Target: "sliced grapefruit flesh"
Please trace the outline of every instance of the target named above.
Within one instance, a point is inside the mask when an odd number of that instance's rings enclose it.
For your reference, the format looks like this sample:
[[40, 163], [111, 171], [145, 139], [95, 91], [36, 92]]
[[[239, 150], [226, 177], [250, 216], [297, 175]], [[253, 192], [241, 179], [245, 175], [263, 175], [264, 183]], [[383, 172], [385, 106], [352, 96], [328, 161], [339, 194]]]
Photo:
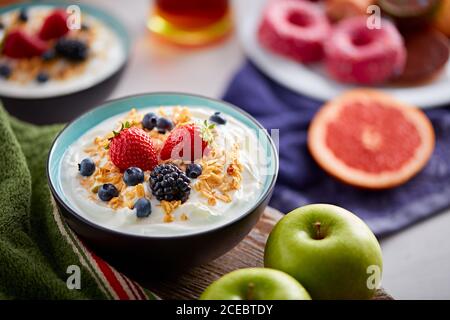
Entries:
[[312, 155], [321, 167], [331, 175], [346, 183], [359, 187], [371, 189], [382, 189], [394, 187], [405, 183], [418, 173], [428, 162], [434, 149], [435, 139], [432, 124], [422, 111], [417, 108], [398, 101], [390, 96], [375, 90], [363, 89], [356, 89], [348, 92], [324, 105], [313, 119], [308, 132], [308, 146]]

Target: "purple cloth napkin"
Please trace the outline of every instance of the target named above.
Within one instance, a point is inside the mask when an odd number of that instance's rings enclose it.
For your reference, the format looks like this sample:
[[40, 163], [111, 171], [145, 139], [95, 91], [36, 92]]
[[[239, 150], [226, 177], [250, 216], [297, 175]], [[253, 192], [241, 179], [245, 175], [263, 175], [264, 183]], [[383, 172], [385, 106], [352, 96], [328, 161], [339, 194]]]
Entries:
[[334, 179], [321, 170], [311, 157], [306, 147], [307, 129], [310, 121], [322, 103], [298, 94], [276, 83], [263, 74], [250, 62], [246, 62], [242, 69], [235, 75], [224, 96], [225, 100], [242, 108], [259, 120], [266, 129], [279, 129], [280, 173], [270, 205], [286, 213], [300, 206], [312, 203], [330, 203], [344, 207], [360, 216], [379, 237], [392, 233], [430, 216], [450, 206], [450, 108], [428, 109], [426, 113], [433, 123], [436, 135], [436, 148], [430, 161], [424, 170], [406, 184], [390, 190], [382, 191], [373, 191], [361, 190], [344, 184]]

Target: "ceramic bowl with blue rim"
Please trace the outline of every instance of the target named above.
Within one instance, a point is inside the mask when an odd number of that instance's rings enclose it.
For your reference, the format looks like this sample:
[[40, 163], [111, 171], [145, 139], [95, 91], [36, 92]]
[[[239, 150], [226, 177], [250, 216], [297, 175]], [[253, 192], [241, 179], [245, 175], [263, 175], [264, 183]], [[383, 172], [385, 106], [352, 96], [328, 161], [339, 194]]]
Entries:
[[[278, 174], [278, 158], [275, 145], [271, 137], [257, 121], [239, 108], [222, 101], [194, 95], [178, 93], [152, 93], [128, 97], [108, 102], [81, 116], [67, 126], [56, 138], [49, 153], [47, 171], [50, 189], [60, 211], [71, 228], [98, 253], [119, 268], [141, 278], [151, 278], [156, 275], [168, 274], [206, 263], [224, 254], [240, 242], [252, 230], [268, 203]], [[156, 173], [158, 167], [144, 168], [144, 176], [137, 184], [129, 183], [131, 171], [117, 169], [110, 158], [111, 140], [107, 139], [109, 133], [127, 122], [148, 134], [155, 144], [155, 152], [159, 153], [158, 166], [164, 167]], [[195, 123], [199, 128], [203, 125], [213, 124], [208, 146], [195, 162], [204, 172], [193, 174], [192, 160], [173, 155], [168, 159], [163, 157], [167, 136], [181, 124], [163, 134], [158, 126], [154, 128], [143, 128], [141, 124], [144, 116], [149, 113], [174, 122], [187, 116], [189, 123]], [[189, 190], [171, 183], [169, 163], [178, 168], [178, 177], [188, 176]], [[78, 164], [88, 157], [96, 165], [95, 169], [82, 172]], [[109, 180], [116, 190], [108, 195], [109, 189], [103, 186]], [[136, 204], [142, 196], [151, 207]], [[145, 148], [142, 152], [144, 161], [151, 158]], [[102, 141], [109, 145], [110, 149], [105, 149]], [[161, 180], [169, 183], [159, 187]], [[167, 210], [168, 203], [174, 206]]]
[[[41, 1], [37, 2], [14, 4], [0, 8], [0, 20], [2, 24], [0, 34], [5, 42], [9, 34], [19, 31], [35, 39], [45, 50], [41, 56], [25, 57], [11, 57], [5, 53], [5, 47], [0, 53], [0, 63], [2, 67], [10, 69], [9, 75], [0, 74], [0, 96], [25, 99], [34, 99], [47, 98], [66, 95], [87, 89], [109, 78], [125, 64], [129, 53], [130, 45], [130, 39], [126, 30], [122, 23], [113, 16], [99, 8], [84, 4], [77, 4], [61, 1]], [[66, 13], [66, 23], [72, 26], [68, 33], [59, 38], [42, 40], [40, 34], [45, 20], [55, 9]], [[75, 39], [85, 44], [87, 50], [76, 50], [78, 55], [65, 55], [66, 50], [54, 44], [62, 38]], [[25, 16], [27, 20], [20, 20], [21, 15]]]
[[[43, 124], [69, 121], [91, 107], [97, 105], [105, 99], [117, 83], [128, 58], [131, 45], [127, 30], [119, 20], [105, 11], [91, 5], [60, 1], [34, 1], [34, 2], [14, 4], [0, 8], [0, 41], [3, 45], [0, 51], [0, 96], [6, 109], [15, 116], [26, 121], [38, 124]], [[55, 23], [45, 29], [46, 21], [50, 17], [59, 22], [60, 29], [67, 25], [65, 33], [61, 35], [55, 29]], [[27, 42], [33, 42], [34, 49], [29, 51]]]

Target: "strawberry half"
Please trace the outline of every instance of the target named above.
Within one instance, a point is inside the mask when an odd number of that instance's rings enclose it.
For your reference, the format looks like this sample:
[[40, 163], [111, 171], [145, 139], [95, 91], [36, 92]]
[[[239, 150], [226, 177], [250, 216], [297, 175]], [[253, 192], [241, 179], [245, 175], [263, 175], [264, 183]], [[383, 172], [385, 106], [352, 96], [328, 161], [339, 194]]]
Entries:
[[16, 29], [12, 31], [7, 34], [4, 40], [2, 53], [11, 58], [29, 58], [42, 55], [46, 51], [47, 47], [46, 43], [36, 37], [33, 37], [25, 33], [24, 31]]
[[47, 16], [44, 21], [38, 34], [39, 38], [43, 40], [47, 40], [59, 38], [63, 36], [69, 32], [69, 28], [67, 26], [67, 15], [65, 11], [61, 10], [55, 10]]
[[167, 138], [160, 152], [160, 156], [161, 160], [176, 159], [181, 159], [187, 161], [193, 161], [201, 158], [207, 151], [209, 143], [205, 138], [205, 132], [215, 126], [205, 123], [205, 127], [201, 128], [194, 124], [188, 124], [177, 127], [173, 129]]
[[158, 164], [157, 154], [151, 139], [144, 130], [136, 127], [127, 127], [130, 125], [124, 124], [119, 132], [114, 132], [114, 136], [111, 140], [109, 146], [109, 152], [110, 158], [114, 165], [118, 167], [122, 172], [130, 167], [138, 167], [144, 171], [151, 170]]

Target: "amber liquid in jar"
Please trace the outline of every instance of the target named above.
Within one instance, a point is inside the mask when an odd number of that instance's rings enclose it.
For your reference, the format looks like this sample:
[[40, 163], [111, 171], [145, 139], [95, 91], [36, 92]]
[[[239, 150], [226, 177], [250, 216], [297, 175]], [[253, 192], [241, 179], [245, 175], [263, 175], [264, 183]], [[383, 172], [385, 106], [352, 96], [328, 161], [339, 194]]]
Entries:
[[229, 4], [229, 0], [155, 0], [151, 15], [149, 19], [148, 26], [151, 31], [157, 35], [167, 40], [181, 45], [194, 46], [204, 45], [218, 40], [225, 37], [230, 31], [232, 26], [231, 21]]

